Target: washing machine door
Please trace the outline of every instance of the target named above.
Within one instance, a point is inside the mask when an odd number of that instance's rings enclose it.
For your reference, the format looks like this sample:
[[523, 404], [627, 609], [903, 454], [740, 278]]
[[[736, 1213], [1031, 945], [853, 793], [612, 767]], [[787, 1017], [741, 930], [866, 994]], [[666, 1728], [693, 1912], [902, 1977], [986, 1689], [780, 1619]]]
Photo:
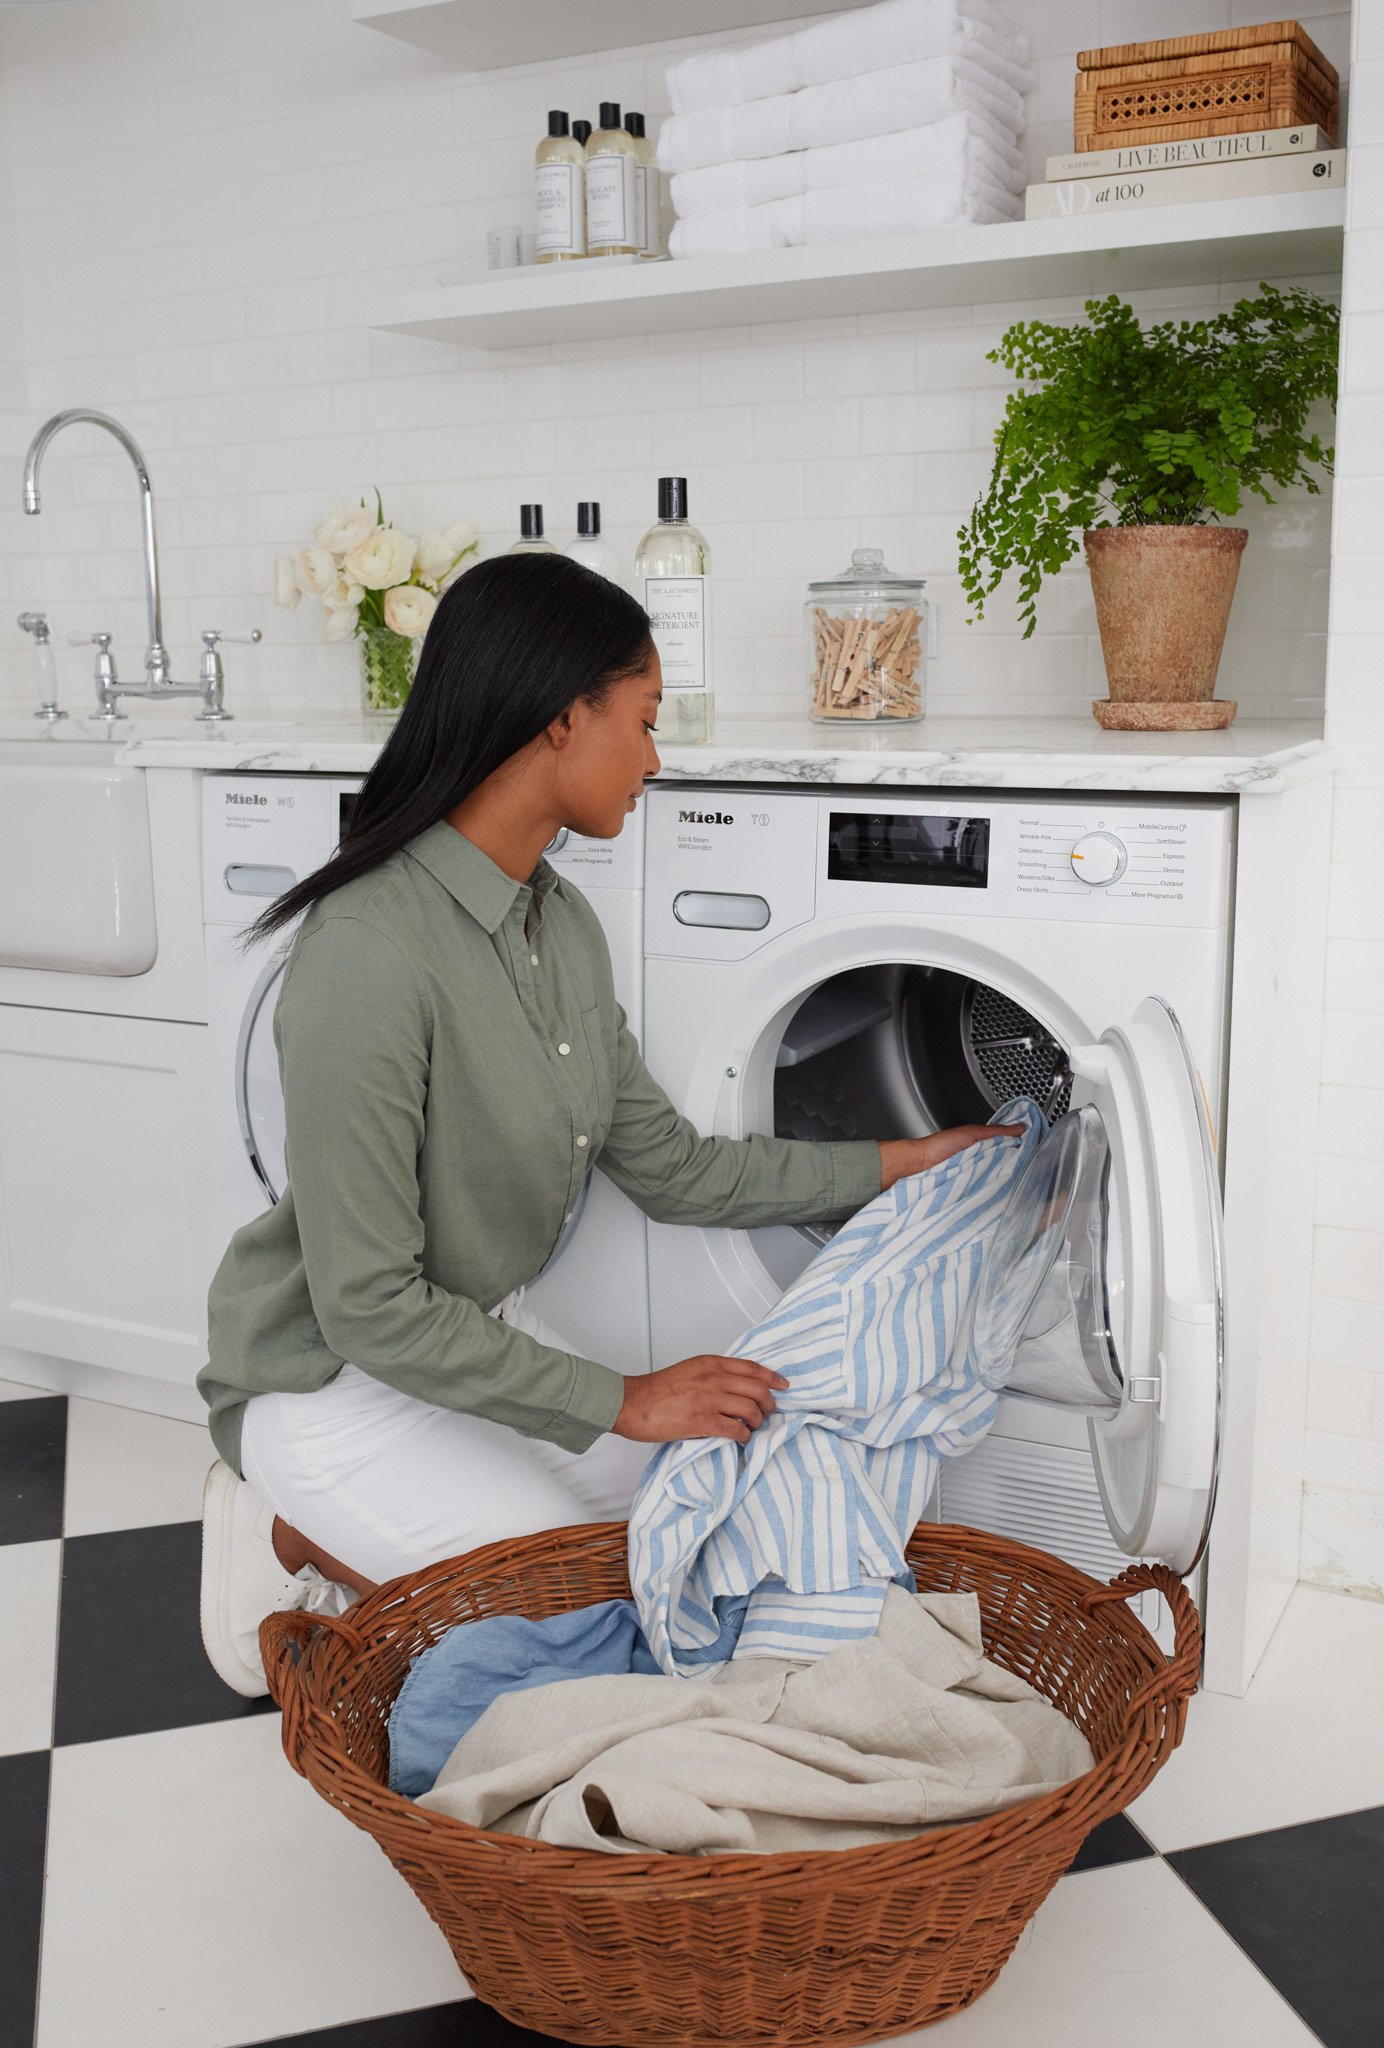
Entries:
[[1065, 1170], [1050, 1174], [1033, 1212], [1040, 1222], [1027, 1233], [1028, 1265], [1018, 1269], [1032, 1296], [1014, 1354], [1014, 1379], [1034, 1397], [1084, 1407], [1102, 1504], [1115, 1542], [1130, 1556], [1160, 1559], [1183, 1576], [1192, 1570], [1206, 1545], [1216, 1491], [1224, 1353], [1222, 1213], [1212, 1131], [1201, 1080], [1178, 1020], [1166, 1001], [1147, 997], [1126, 1027], [1109, 1029], [1097, 1044], [1073, 1049], [1072, 1133]]
[[257, 977], [241, 1021], [235, 1055], [234, 1082], [238, 1123], [242, 1142], [251, 1165], [271, 1205], [278, 1203], [287, 1184], [285, 1119], [277, 1055], [273, 1037], [273, 1020], [289, 949], [287, 944], [274, 950]]

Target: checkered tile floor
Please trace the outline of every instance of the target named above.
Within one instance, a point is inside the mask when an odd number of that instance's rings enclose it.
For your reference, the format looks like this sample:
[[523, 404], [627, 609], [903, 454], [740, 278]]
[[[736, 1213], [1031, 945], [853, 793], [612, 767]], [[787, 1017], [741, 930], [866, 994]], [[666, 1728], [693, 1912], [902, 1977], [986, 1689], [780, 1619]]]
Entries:
[[[205, 1431], [182, 1423], [0, 1385], [0, 2048], [289, 2048], [469, 2048], [539, 2040], [470, 1999], [439, 1933], [372, 1843], [324, 1805], [283, 1759], [269, 1702], [245, 1702], [221, 1686], [202, 1657], [197, 1620], [200, 1485], [211, 1456]], [[1380, 2048], [1384, 2040], [1384, 1608], [1299, 1588], [1247, 1700], [1199, 1695], [1183, 1748], [1136, 1807], [1098, 1832], [1027, 1931], [1000, 1980], [974, 2008], [908, 2040], [940, 2048], [1298, 2048]]]

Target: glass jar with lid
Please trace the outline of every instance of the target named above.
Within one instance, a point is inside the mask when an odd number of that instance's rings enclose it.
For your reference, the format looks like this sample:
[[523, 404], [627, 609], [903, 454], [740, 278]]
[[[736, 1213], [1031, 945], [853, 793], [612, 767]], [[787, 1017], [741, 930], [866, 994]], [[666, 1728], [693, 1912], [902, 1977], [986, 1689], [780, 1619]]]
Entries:
[[809, 583], [805, 619], [810, 716], [815, 720], [916, 722], [925, 715], [927, 606], [924, 579], [895, 575], [886, 569], [881, 549], [855, 549], [850, 567], [840, 577]]

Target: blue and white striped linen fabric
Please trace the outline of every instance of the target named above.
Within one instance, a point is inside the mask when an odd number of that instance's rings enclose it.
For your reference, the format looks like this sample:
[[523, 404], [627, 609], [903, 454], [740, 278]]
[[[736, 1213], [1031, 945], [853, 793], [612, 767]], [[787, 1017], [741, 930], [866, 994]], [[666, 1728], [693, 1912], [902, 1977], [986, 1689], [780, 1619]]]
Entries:
[[1048, 1127], [1035, 1103], [1017, 1099], [992, 1120], [1024, 1125], [1023, 1136], [986, 1140], [877, 1197], [839, 1230], [776, 1307], [729, 1352], [770, 1366], [792, 1383], [746, 1445], [708, 1437], [670, 1443], [649, 1463], [628, 1525], [630, 1575], [641, 1626], [662, 1670], [677, 1675], [740, 1655], [815, 1660], [843, 1643], [874, 1635], [889, 1582], [914, 1585], [902, 1551], [921, 1514], [941, 1460], [962, 1455], [981, 1440], [995, 1419], [997, 1394], [983, 1383], [969, 1356], [967, 1311], [987, 1247], [1013, 1187]]

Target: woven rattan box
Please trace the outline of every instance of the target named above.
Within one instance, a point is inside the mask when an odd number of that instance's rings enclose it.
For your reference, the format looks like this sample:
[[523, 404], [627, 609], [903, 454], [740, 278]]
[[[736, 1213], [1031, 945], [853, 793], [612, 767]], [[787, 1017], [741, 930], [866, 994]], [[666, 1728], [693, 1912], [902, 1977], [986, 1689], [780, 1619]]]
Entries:
[[1240, 29], [1083, 51], [1078, 56], [1074, 118], [1074, 147], [1080, 152], [1295, 126], [1319, 126], [1336, 142], [1339, 128], [1339, 74], [1296, 21], [1278, 21]]
[[[1039, 1689], [1083, 1730], [1097, 1759], [1093, 1770], [1053, 1794], [981, 1820], [878, 1846], [846, 1851], [723, 1856], [601, 1855], [475, 1829], [388, 1791], [388, 1717], [411, 1660], [457, 1624], [504, 1612], [542, 1616], [629, 1594], [624, 1523], [560, 1529], [479, 1550], [385, 1585], [338, 1621], [296, 1613], [268, 1617], [260, 1632], [267, 1676], [282, 1713], [285, 1754], [321, 1795], [374, 1837], [439, 1925], [474, 1992], [513, 2023], [560, 2040], [619, 2048], [848, 2048], [919, 2028], [972, 2003], [998, 1975], [1026, 1925], [1095, 1825], [1119, 1812], [1144, 1788], [1180, 1740], [1200, 1661], [1200, 1626], [1185, 1587], [1163, 1566], [1136, 1566], [1106, 1587], [1044, 1553], [961, 1527], [922, 1524], [906, 1553], [922, 1590], [976, 1592], [989, 1656]], [[1170, 1662], [1124, 1603], [1131, 1594], [1155, 1585], [1170, 1604], [1177, 1646]]]

